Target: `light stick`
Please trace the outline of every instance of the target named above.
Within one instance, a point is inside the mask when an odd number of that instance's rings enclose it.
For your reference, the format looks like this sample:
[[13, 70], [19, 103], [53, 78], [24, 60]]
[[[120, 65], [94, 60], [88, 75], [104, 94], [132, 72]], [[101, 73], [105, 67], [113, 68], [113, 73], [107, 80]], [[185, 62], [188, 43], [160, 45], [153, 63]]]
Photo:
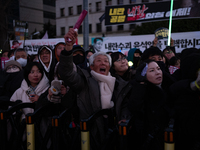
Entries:
[[172, 18], [173, 8], [173, 0], [171, 0], [170, 14], [169, 24], [169, 28], [168, 39], [168, 46], [170, 46], [171, 34]]

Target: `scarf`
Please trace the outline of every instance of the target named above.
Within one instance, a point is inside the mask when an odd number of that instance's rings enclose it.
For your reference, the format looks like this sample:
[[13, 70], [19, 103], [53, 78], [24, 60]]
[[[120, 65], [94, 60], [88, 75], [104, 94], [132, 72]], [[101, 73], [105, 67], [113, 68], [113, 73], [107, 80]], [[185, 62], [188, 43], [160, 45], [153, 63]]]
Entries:
[[91, 70], [91, 73], [94, 78], [98, 81], [100, 89], [101, 101], [102, 109], [108, 109], [113, 107], [114, 106], [114, 102], [112, 101], [111, 100], [115, 84], [115, 82], [116, 78], [111, 76], [110, 73], [107, 75], [108, 76], [100, 74], [95, 72], [96, 71]]

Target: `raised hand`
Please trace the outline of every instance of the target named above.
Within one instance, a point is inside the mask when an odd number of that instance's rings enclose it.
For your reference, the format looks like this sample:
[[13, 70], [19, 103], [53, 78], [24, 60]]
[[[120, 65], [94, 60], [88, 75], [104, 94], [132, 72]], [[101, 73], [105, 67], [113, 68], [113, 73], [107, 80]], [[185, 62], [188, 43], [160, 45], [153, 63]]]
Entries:
[[73, 46], [76, 41], [78, 34], [73, 28], [70, 28], [68, 32], [69, 33], [66, 33], [64, 37], [66, 45], [65, 48], [65, 50], [70, 51], [73, 47]]

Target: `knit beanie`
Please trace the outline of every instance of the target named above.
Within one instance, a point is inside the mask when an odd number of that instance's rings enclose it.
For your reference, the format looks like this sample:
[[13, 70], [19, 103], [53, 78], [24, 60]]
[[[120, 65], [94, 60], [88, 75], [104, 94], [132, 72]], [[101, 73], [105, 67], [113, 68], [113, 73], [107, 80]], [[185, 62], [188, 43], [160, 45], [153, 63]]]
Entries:
[[6, 62], [4, 70], [7, 70], [7, 66], [8, 68], [10, 65], [14, 65], [17, 66], [21, 71], [22, 69], [22, 68], [19, 62], [18, 62], [14, 60], [8, 60], [10, 61]]
[[158, 55], [163, 56], [162, 51], [157, 47], [151, 47], [147, 49], [143, 52], [141, 59], [143, 61], [147, 60], [147, 58], [148, 60], [150, 56]]
[[84, 59], [86, 57], [85, 50], [79, 45], [74, 45], [72, 50], [73, 52], [72, 53], [76, 52], [77, 51], [81, 51], [83, 53]]
[[136, 49], [134, 53], [139, 53], [140, 55], [141, 56], [142, 56], [142, 52], [138, 49]]

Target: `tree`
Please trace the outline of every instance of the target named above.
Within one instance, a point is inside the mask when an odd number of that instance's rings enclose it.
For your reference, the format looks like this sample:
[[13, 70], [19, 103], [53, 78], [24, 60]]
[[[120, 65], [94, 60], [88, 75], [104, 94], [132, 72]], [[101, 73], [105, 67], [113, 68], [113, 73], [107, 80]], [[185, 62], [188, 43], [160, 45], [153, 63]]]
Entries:
[[47, 24], [46, 22], [43, 26], [43, 31], [40, 31], [40, 39], [43, 37], [47, 30], [48, 34], [48, 37], [51, 38], [56, 38], [56, 25], [52, 25], [50, 22], [50, 19]]

